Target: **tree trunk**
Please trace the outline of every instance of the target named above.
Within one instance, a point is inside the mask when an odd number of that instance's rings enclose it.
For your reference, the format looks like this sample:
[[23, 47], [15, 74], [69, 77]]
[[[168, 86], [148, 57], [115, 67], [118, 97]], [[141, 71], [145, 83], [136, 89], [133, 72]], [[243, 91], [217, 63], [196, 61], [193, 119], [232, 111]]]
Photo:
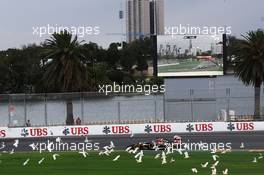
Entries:
[[255, 85], [255, 104], [254, 115], [254, 119], [256, 120], [260, 120], [261, 118], [261, 111], [260, 113], [261, 109], [260, 110], [261, 102], [260, 92], [261, 94], [260, 90], [261, 92], [260, 86], [261, 88], [261, 83], [259, 80]]
[[74, 125], [73, 109], [73, 105], [71, 100], [67, 100], [66, 110], [67, 112], [66, 125]]

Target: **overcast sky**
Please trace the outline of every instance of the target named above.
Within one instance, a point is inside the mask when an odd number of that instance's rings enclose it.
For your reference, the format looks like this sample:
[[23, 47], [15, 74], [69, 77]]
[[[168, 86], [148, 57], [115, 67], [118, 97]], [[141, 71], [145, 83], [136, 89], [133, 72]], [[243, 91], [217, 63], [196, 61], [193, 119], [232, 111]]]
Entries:
[[[47, 26], [48, 24], [53, 25], [71, 27], [85, 26], [100, 27], [100, 35], [86, 36], [82, 39], [95, 42], [106, 48], [112, 42], [117, 42], [121, 40], [122, 35], [110, 35], [114, 33], [121, 33], [125, 31], [124, 21], [120, 21], [118, 17], [118, 12], [122, 6], [125, 7], [125, 0], [37, 0], [0, 0], [0, 50], [17, 47], [27, 44], [34, 43], [39, 43], [44, 40], [49, 36], [40, 37], [33, 34], [33, 27]], [[260, 28], [264, 28], [264, 0], [165, 0], [165, 25], [168, 26], [188, 25], [193, 26], [231, 26], [233, 35], [239, 36], [250, 30], [254, 30]]]

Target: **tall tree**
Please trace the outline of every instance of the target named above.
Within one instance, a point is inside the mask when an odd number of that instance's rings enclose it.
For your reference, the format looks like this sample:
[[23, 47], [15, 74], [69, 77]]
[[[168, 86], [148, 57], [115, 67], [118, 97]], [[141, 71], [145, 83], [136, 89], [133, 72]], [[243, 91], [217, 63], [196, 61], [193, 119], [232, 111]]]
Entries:
[[255, 109], [254, 116], [255, 114], [255, 119], [260, 119], [261, 113], [261, 108], [260, 110], [261, 102], [260, 97], [261, 85], [263, 84], [264, 78], [264, 31], [262, 30], [259, 30], [255, 31], [251, 31], [246, 34], [248, 35], [243, 36], [243, 40], [239, 42], [236, 46], [235, 51], [235, 57], [236, 55], [235, 62], [236, 66], [235, 67], [235, 75], [241, 79], [245, 85], [253, 85], [255, 89]]
[[[84, 89], [88, 86], [88, 78], [87, 67], [85, 63], [85, 57], [84, 55], [85, 51], [82, 46], [82, 42], [77, 41], [77, 36], [73, 37], [68, 31], [64, 31], [62, 32], [53, 34], [51, 38], [46, 40], [44, 44], [44, 52], [46, 61], [45, 64], [45, 71], [43, 79], [47, 91], [51, 90], [53, 91], [55, 90], [61, 92], [73, 92], [80, 91]], [[66, 124], [69, 125], [74, 125], [72, 97], [66, 99], [67, 103], [66, 107], [67, 111], [67, 115]]]

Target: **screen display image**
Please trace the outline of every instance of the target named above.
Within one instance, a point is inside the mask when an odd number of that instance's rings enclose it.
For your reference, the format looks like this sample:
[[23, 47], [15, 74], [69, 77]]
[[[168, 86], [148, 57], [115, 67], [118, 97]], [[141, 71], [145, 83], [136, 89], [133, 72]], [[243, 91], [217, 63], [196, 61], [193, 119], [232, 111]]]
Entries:
[[161, 35], [157, 37], [158, 68], [158, 76], [165, 77], [175, 77], [198, 76], [214, 76], [223, 75], [223, 39], [222, 35], [179, 35], [175, 36], [165, 35]]

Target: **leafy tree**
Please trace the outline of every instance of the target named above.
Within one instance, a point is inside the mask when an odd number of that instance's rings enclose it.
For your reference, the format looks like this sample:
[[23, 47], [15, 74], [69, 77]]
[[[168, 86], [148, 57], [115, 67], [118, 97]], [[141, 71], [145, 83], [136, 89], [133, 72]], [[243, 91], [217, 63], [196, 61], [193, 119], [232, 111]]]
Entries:
[[246, 34], [248, 35], [243, 36], [243, 40], [239, 42], [236, 46], [235, 51], [236, 58], [235, 59], [235, 75], [247, 85], [253, 85], [255, 89], [255, 110], [254, 114], [256, 119], [260, 119], [260, 97], [261, 85], [263, 84], [264, 78], [264, 31], [262, 30], [258, 30], [256, 31], [251, 31]]
[[[45, 72], [42, 80], [45, 84], [46, 91], [72, 92], [81, 91], [89, 86], [88, 82], [88, 78], [87, 67], [85, 63], [85, 51], [82, 46], [82, 42], [77, 41], [77, 36], [73, 37], [71, 34], [66, 31], [61, 32], [53, 34], [51, 38], [46, 40], [43, 46], [45, 48], [44, 51], [46, 61], [45, 64]], [[72, 99], [68, 97], [67, 102], [67, 115], [66, 124], [70, 125], [74, 124], [73, 113], [73, 108]]]

